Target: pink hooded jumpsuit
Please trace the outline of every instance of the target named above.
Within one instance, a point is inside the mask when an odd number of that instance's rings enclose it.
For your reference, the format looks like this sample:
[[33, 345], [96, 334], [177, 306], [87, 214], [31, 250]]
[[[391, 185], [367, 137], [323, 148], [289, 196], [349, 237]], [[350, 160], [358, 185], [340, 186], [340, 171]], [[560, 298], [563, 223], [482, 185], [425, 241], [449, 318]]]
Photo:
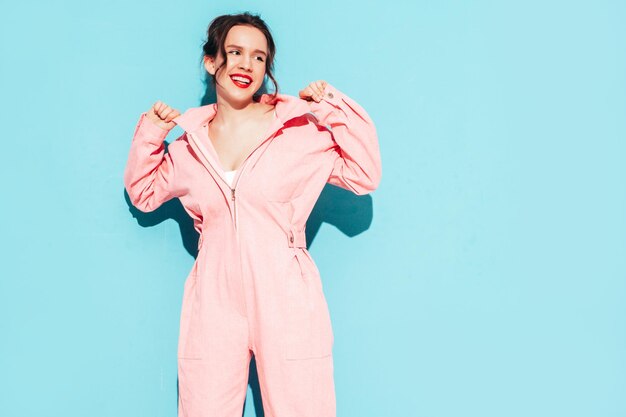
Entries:
[[178, 197], [200, 235], [197, 258], [184, 285], [178, 349], [179, 417], [241, 417], [246, 392], [251, 354], [255, 355], [265, 417], [336, 417], [332, 354], [333, 331], [318, 269], [306, 248], [305, 227], [308, 216], [327, 182], [361, 195], [377, 189], [381, 176], [381, 162], [375, 126], [366, 112], [354, 101], [329, 84], [319, 104], [286, 95], [278, 95], [274, 101], [266, 94], [259, 98], [261, 102], [275, 105], [275, 118], [270, 128], [238, 169], [231, 188], [208, 135], [208, 122], [216, 115], [217, 104], [191, 108], [174, 120], [185, 132], [164, 150], [166, 132], [142, 114], [135, 131], [124, 176], [125, 186], [133, 204], [143, 212], [152, 211], [171, 198]]

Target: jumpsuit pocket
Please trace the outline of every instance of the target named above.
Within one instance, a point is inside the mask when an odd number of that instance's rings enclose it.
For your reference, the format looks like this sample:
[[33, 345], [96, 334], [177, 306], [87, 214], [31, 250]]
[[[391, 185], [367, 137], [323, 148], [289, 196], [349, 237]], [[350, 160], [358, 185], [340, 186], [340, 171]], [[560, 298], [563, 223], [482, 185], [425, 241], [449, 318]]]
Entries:
[[296, 249], [296, 253], [292, 259], [291, 266], [286, 276], [287, 304], [285, 346], [285, 358], [289, 360], [297, 360], [328, 357], [332, 355], [332, 348], [334, 340], [331, 322], [327, 303], [322, 290], [319, 274], [316, 267], [309, 262], [303, 250]]
[[190, 332], [190, 329], [197, 328], [193, 323], [197, 323], [198, 313], [198, 308], [196, 287], [197, 283], [197, 275], [193, 273], [188, 276], [185, 282], [181, 312], [178, 348], [178, 359], [188, 359], [192, 360], [201, 359], [200, 350], [200, 344], [195, 335]]

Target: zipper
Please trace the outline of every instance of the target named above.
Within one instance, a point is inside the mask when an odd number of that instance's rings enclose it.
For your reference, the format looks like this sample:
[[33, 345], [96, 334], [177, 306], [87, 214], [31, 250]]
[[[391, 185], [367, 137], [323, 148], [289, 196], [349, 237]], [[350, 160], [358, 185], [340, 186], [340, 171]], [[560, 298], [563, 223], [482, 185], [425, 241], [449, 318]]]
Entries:
[[207, 164], [211, 166], [221, 180], [231, 191], [231, 199], [232, 203], [228, 205], [230, 207], [232, 204], [231, 217], [236, 230], [236, 219], [234, 211], [235, 194], [235, 190], [225, 179], [220, 171], [224, 171], [219, 166], [219, 170], [211, 163], [211, 159], [208, 151], [204, 147], [204, 146], [195, 136], [195, 134], [188, 132], [189, 137], [192, 139], [195, 145], [200, 151], [206, 162], [207, 163], [200, 162], [210, 174], [210, 170], [207, 166]]
[[231, 199], [233, 207], [234, 225], [238, 240], [239, 238], [239, 233], [237, 225], [238, 221], [236, 201], [236, 191], [237, 185], [241, 176], [247, 165], [249, 159], [263, 144], [275, 136], [276, 130], [272, 134], [268, 136], [255, 147], [248, 155], [237, 170], [237, 174], [233, 181], [234, 181], [233, 185], [227, 184], [231, 190]]
[[[219, 166], [219, 170], [211, 163], [211, 159], [203, 144], [194, 136], [196, 135], [188, 131], [188, 134], [195, 143], [207, 162], [231, 191], [231, 201], [232, 206], [231, 217], [233, 221], [233, 225], [238, 236], [238, 220], [236, 206], [236, 191], [237, 185], [250, 157], [266, 142], [275, 136], [275, 134], [280, 130], [272, 125], [271, 130], [272, 133], [264, 138], [246, 157], [237, 171], [236, 177], [234, 179], [234, 184], [231, 186], [222, 174], [223, 169]], [[279, 119], [275, 119], [274, 123], [281, 121]]]

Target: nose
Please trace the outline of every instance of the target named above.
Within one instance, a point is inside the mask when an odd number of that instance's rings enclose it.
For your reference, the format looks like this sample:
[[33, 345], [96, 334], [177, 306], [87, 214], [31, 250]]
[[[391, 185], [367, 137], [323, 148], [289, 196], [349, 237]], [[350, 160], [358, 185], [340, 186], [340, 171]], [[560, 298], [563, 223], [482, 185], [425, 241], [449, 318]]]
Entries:
[[243, 56], [241, 59], [238, 67], [244, 70], [249, 71], [251, 70], [251, 61], [250, 57], [246, 56]]

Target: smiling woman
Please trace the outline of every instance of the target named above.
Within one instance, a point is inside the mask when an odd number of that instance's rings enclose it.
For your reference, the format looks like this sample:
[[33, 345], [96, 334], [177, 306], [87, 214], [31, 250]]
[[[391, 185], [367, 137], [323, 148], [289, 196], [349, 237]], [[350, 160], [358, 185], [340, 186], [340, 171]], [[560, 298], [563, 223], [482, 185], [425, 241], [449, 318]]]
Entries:
[[[266, 70], [265, 59], [267, 55], [267, 41], [263, 34], [255, 28], [250, 26], [238, 25], [229, 30], [226, 40], [226, 55], [222, 56], [221, 52], [216, 56], [205, 56], [204, 60], [206, 69], [213, 77], [214, 81], [220, 89], [224, 87], [218, 80], [222, 78], [227, 74], [234, 83], [241, 88], [248, 88], [257, 84], [259, 88], [263, 83]], [[250, 75], [239, 72], [236, 72], [238, 69], [247, 71]]]
[[[267, 25], [259, 17], [245, 13], [240, 15], [227, 15], [216, 18], [208, 28], [207, 39], [203, 47], [205, 66], [208, 72], [212, 76], [214, 85], [219, 84], [217, 80], [217, 72], [235, 57], [239, 60], [244, 59], [250, 59], [255, 61], [255, 68], [263, 68], [263, 77], [266, 75], [273, 82], [275, 95], [278, 91], [278, 85], [273, 75], [273, 65], [276, 49], [271, 33]], [[249, 87], [253, 80], [246, 74], [237, 74], [249, 80]], [[207, 59], [211, 65], [211, 69], [207, 68]]]
[[[375, 125], [361, 106], [325, 81], [312, 81], [295, 97], [278, 93], [278, 86], [271, 72], [276, 48], [269, 30], [259, 16], [245, 14], [219, 16], [210, 25], [202, 63], [216, 86], [217, 103], [188, 109], [184, 114], [159, 101], [141, 116], [135, 131], [124, 176], [125, 185], [132, 203], [142, 211], [152, 211], [168, 200], [177, 197], [194, 220], [194, 226], [200, 234], [199, 254], [185, 283], [178, 345], [179, 417], [241, 417], [247, 386], [248, 366], [255, 355], [265, 415], [277, 417], [336, 417], [336, 406], [333, 375], [333, 331], [318, 269], [306, 248], [305, 224], [326, 182], [362, 195], [376, 189], [382, 176], [379, 148]], [[164, 139], [176, 124], [185, 131], [165, 150]], [[275, 86], [273, 94], [257, 95], [267, 76]]]

